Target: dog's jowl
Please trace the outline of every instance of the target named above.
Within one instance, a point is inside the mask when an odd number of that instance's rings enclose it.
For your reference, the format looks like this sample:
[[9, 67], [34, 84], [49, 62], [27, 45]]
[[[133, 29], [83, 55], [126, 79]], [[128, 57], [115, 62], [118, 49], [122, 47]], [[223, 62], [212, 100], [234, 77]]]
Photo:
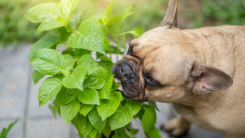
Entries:
[[128, 53], [123, 59], [119, 61], [113, 66], [112, 71], [115, 75], [116, 81], [120, 80], [122, 85], [120, 89], [125, 97], [131, 99], [138, 101], [148, 101], [172, 103], [177, 111], [181, 116], [180, 117], [169, 121], [164, 124], [164, 129], [172, 132], [173, 136], [178, 136], [185, 132], [190, 126], [191, 122], [206, 130], [220, 133], [229, 138], [240, 138], [245, 137], [245, 26], [232, 26], [228, 25], [216, 27], [207, 27], [189, 30], [181, 30], [177, 28], [177, 0], [170, 0], [165, 17], [158, 27], [148, 31], [140, 37], [131, 41]]

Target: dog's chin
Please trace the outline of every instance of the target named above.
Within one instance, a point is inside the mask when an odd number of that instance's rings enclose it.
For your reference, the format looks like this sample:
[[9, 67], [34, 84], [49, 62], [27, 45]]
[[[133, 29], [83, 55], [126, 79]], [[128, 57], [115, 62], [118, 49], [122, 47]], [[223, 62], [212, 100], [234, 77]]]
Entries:
[[[119, 91], [122, 93], [122, 96], [128, 99], [130, 99], [136, 101], [144, 101], [141, 97], [140, 99], [140, 94], [139, 90], [136, 90], [132, 88], [127, 87], [126, 85], [121, 83], [118, 89], [116, 90]], [[120, 81], [119, 79], [115, 78], [114, 79], [116, 83]]]

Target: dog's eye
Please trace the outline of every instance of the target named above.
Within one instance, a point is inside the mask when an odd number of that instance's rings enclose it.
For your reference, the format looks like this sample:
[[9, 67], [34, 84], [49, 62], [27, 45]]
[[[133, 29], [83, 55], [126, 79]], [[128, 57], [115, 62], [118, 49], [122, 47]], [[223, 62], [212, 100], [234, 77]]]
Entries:
[[130, 55], [131, 55], [131, 51], [129, 47], [128, 50], [127, 54]]
[[144, 77], [147, 84], [151, 85], [152, 86], [159, 86], [160, 85], [155, 79], [150, 76], [149, 77], [148, 75]]
[[147, 77], [148, 81], [151, 81], [149, 82], [154, 83], [155, 82], [153, 78], [151, 77]]
[[132, 46], [129, 46], [127, 53], [129, 55], [133, 54], [131, 52], [132, 50]]

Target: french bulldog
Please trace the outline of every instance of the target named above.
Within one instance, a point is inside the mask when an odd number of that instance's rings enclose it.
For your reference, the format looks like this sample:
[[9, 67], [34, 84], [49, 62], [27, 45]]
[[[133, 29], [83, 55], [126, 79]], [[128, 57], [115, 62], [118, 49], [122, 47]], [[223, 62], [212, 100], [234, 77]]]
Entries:
[[235, 26], [227, 25], [215, 27], [205, 27], [197, 29], [191, 29], [181, 30], [177, 28], [177, 0], [169, 0], [168, 8], [165, 17], [159, 27], [149, 30], [140, 37], [131, 41], [126, 55], [112, 67], [112, 71], [115, 75], [116, 80], [121, 81], [121, 91], [124, 97], [137, 101], [148, 101], [169, 103], [173, 103], [175, 109], [181, 116], [165, 123], [163, 127], [168, 131], [172, 131], [172, 135], [178, 136], [185, 132], [190, 126], [191, 122], [203, 129], [223, 134], [228, 138], [245, 138], [245, 26]]

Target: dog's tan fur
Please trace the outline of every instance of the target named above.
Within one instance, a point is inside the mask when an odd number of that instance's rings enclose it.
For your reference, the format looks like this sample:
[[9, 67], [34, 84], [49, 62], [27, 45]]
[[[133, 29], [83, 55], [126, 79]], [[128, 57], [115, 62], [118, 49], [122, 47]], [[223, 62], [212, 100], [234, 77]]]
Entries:
[[[175, 27], [177, 23], [176, 16], [177, 0], [170, 0], [168, 12], [161, 26], [147, 32], [137, 39], [135, 39], [130, 43], [133, 47], [133, 56], [127, 55], [123, 57], [136, 62], [140, 69], [139, 73], [142, 90], [139, 96], [133, 100], [144, 100], [158, 102], [169, 102], [173, 103], [176, 110], [182, 117], [168, 122], [163, 126], [167, 130], [174, 130], [174, 135], [178, 136], [186, 130], [189, 126], [189, 122], [193, 123], [202, 128], [211, 131], [217, 132], [222, 134], [229, 138], [240, 138], [245, 137], [245, 26], [234, 26], [206, 27], [198, 29], [188, 30], [181, 30]], [[153, 87], [146, 85], [142, 75], [146, 72], [150, 73], [152, 77], [164, 86], [159, 87]], [[204, 82], [198, 83], [194, 74], [200, 75], [203, 71], [212, 72]], [[213, 83], [220, 83], [219, 87], [213, 86]]]

